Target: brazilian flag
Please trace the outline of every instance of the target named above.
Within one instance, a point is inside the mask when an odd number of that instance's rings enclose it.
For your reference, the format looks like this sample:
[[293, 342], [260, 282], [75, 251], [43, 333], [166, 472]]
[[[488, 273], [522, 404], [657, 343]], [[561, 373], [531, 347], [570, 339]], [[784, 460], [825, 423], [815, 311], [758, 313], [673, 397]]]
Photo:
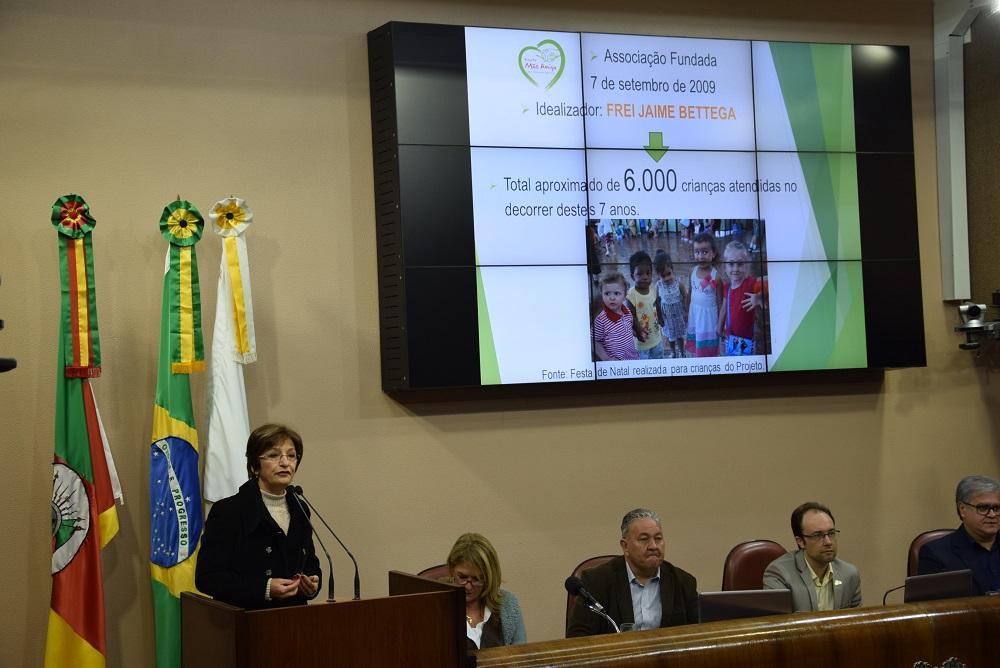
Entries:
[[181, 656], [180, 633], [180, 593], [195, 590], [195, 562], [203, 524], [201, 491], [199, 482], [198, 441], [190, 390], [190, 372], [204, 369], [200, 299], [195, 243], [200, 239], [205, 223], [195, 205], [183, 200], [177, 200], [165, 207], [160, 223], [161, 233], [170, 243], [163, 287], [158, 368], [150, 453], [150, 554], [156, 637], [156, 664], [158, 668], [179, 667]]

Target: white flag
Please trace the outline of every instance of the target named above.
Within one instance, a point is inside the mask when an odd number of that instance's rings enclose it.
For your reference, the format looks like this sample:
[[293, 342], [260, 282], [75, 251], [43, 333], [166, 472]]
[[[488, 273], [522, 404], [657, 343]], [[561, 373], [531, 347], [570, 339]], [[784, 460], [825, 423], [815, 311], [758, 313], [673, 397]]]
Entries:
[[245, 386], [242, 365], [256, 360], [256, 355], [248, 260], [243, 233], [254, 217], [243, 199], [231, 197], [216, 202], [209, 214], [214, 230], [222, 237], [223, 245], [218, 286], [216, 313], [211, 350], [211, 370], [209, 387], [208, 438], [205, 453], [204, 499], [214, 502], [235, 494], [239, 486], [248, 479], [245, 452], [250, 430]]

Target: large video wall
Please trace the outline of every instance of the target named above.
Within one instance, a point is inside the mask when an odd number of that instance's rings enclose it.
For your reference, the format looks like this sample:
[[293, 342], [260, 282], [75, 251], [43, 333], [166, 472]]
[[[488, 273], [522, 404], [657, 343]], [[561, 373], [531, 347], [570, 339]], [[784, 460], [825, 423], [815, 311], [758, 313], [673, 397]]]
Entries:
[[[466, 386], [920, 365], [924, 359], [914, 188], [908, 51], [905, 47], [750, 41], [501, 29], [393, 23], [370, 33], [377, 202], [393, 200], [396, 208], [380, 209], [380, 230], [398, 225], [398, 266], [382, 272], [383, 372], [387, 358], [386, 335], [400, 343], [398, 371], [382, 377], [387, 389]], [[399, 284], [385, 282], [395, 271]]]

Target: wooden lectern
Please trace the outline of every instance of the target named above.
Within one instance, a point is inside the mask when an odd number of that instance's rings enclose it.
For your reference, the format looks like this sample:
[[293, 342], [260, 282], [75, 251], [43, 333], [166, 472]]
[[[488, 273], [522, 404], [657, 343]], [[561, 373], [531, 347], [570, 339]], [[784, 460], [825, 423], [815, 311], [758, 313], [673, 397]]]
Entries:
[[304, 668], [315, 666], [359, 667], [398, 666], [437, 668], [459, 668], [466, 665], [465, 597], [463, 588], [395, 571], [389, 571], [389, 597], [250, 611], [188, 592], [181, 595], [182, 665], [186, 668], [235, 668], [276, 666]]

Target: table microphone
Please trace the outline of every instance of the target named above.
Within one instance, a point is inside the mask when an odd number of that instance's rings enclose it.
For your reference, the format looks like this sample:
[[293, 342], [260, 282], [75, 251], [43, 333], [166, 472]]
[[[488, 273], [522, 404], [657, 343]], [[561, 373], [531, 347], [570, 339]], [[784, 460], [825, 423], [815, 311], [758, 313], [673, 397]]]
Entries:
[[354, 595], [353, 600], [360, 600], [360, 581], [358, 564], [354, 556], [329, 525], [311, 502], [305, 497], [301, 486], [293, 485], [288, 487], [296, 497], [301, 497], [309, 507], [317, 516], [330, 533], [335, 538], [342, 548], [352, 561], [355, 569], [354, 582]]
[[616, 622], [606, 613], [603, 607], [591, 593], [583, 587], [582, 581], [577, 576], [569, 576], [565, 581], [564, 585], [568, 593], [586, 600], [586, 607], [596, 614], [602, 617], [611, 624], [616, 633], [621, 633], [620, 629]]
[[303, 515], [306, 519], [314, 535], [319, 543], [328, 561], [329, 572], [328, 585], [328, 595], [327, 602], [331, 603], [335, 602], [334, 589], [334, 575], [331, 557], [325, 546], [316, 531], [315, 527], [311, 521], [310, 516], [303, 506], [302, 502], [298, 497], [298, 493], [301, 493], [301, 487], [297, 487], [293, 485], [286, 489], [292, 492], [292, 496], [295, 500]]

